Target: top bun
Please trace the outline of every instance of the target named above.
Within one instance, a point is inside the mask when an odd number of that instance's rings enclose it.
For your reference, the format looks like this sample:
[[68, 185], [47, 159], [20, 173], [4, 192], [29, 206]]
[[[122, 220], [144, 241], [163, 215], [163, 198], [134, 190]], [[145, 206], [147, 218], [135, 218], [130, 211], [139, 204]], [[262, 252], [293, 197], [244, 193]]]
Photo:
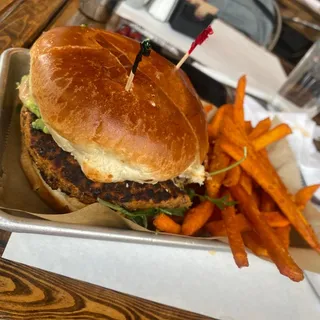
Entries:
[[181, 71], [174, 72], [174, 65], [153, 51], [149, 57], [143, 57], [135, 76], [132, 89], [128, 92], [124, 89], [133, 63], [140, 48], [139, 42], [107, 31], [83, 27], [59, 27], [46, 32], [36, 41], [31, 50], [30, 86], [33, 97], [39, 107], [41, 115], [51, 134], [59, 146], [66, 151], [71, 152], [80, 164], [85, 175], [91, 180], [101, 182], [117, 182], [127, 180], [152, 183], [182, 176], [199, 183], [203, 176], [203, 169], [201, 165], [207, 152], [208, 144], [206, 120], [202, 105], [194, 89], [186, 75]]

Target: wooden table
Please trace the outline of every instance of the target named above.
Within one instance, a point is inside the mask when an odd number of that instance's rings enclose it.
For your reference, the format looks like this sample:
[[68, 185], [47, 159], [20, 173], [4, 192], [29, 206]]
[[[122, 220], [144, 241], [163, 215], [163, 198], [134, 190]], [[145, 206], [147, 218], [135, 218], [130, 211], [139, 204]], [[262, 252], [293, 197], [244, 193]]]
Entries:
[[180, 320], [208, 320], [212, 318], [188, 312], [117, 292], [97, 286], [89, 284], [51, 273], [38, 269], [0, 258], [0, 319], [14, 320], [15, 319], [28, 319], [32, 320], [49, 319], [123, 319], [139, 319], [144, 320], [148, 319], [159, 320], [165, 319]]
[[[282, 16], [287, 17], [297, 17], [308, 22], [320, 25], [320, 15], [313, 11], [311, 9], [304, 5], [298, 0], [293, 1], [291, 0], [277, 0], [280, 10]], [[320, 36], [320, 31], [315, 30], [306, 26], [289, 21], [285, 21], [283, 22], [289, 25], [289, 26], [305, 36], [308, 39], [313, 42], [317, 40]]]
[[[188, 312], [117, 292], [97, 286], [82, 282], [0, 258], [0, 314], [0, 319], [80, 319], [170, 319], [200, 320], [211, 318]], [[4, 50], [11, 47], [29, 47], [40, 34], [44, 31], [57, 26], [86, 23], [91, 26], [112, 29], [117, 25], [117, 17], [113, 16], [107, 24], [98, 23], [88, 19], [78, 10], [79, 0], [0, 0], [0, 53]], [[0, 257], [10, 237], [10, 232], [0, 231]]]

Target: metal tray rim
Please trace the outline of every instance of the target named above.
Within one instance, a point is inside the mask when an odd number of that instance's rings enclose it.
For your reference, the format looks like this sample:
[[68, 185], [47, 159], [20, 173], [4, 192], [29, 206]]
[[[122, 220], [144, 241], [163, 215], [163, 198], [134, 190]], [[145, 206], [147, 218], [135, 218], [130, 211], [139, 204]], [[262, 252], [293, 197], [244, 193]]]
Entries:
[[[229, 246], [224, 243], [212, 239], [177, 237], [177, 236], [158, 233], [146, 233], [132, 230], [128, 230], [70, 224], [38, 219], [32, 219], [17, 217], [0, 210], [0, 229], [12, 232], [25, 233], [29, 233], [69, 237], [112, 241], [129, 242], [139, 244], [158, 245], [183, 248], [209, 250], [226, 251], [230, 251]], [[21, 48], [10, 48], [3, 52], [0, 59], [0, 111], [2, 107], [5, 89], [7, 85], [7, 78], [12, 56], [16, 54], [22, 54], [29, 55], [29, 50]]]

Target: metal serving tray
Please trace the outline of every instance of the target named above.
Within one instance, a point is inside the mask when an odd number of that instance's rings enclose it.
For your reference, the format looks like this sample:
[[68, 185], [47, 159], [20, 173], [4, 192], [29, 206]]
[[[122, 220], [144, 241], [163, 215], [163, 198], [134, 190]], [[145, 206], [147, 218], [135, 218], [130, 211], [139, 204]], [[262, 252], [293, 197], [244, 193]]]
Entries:
[[[220, 242], [212, 240], [186, 238], [160, 234], [153, 234], [129, 230], [87, 226], [55, 222], [31, 218], [23, 218], [14, 216], [6, 213], [0, 209], [0, 229], [12, 232], [42, 234], [80, 238], [105, 240], [168, 246], [195, 249], [230, 251], [228, 246]], [[9, 127], [13, 107], [17, 105], [18, 101], [18, 93], [16, 89], [16, 83], [20, 81], [22, 76], [29, 73], [29, 49], [13, 48], [3, 52], [0, 59], [0, 164], [4, 154], [6, 137]]]

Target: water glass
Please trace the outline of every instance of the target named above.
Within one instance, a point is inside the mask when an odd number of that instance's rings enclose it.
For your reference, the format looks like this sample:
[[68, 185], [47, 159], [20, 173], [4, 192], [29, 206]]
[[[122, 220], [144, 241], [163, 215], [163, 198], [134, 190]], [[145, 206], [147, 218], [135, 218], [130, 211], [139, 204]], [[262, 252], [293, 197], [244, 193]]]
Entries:
[[312, 118], [320, 112], [320, 38], [309, 50], [289, 76], [286, 82], [282, 86], [276, 95], [269, 104], [268, 107], [270, 110], [284, 112], [305, 112]]

